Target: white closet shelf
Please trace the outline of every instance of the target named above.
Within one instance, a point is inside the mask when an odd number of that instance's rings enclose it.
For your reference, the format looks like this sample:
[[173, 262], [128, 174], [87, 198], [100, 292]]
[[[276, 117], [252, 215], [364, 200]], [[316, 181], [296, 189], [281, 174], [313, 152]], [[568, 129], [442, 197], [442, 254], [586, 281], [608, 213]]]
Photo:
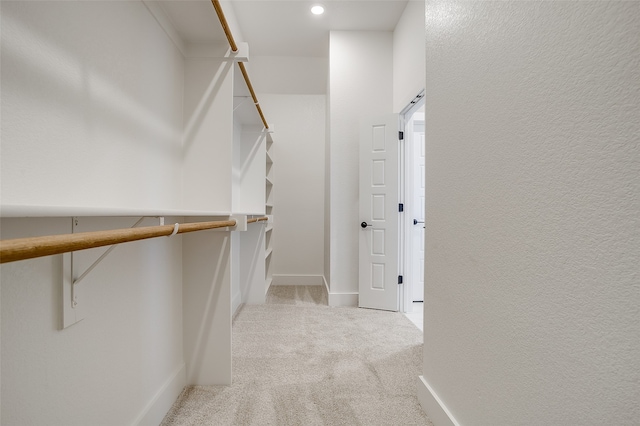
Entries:
[[229, 217], [233, 212], [227, 211], [191, 210], [181, 209], [148, 209], [126, 208], [96, 207], [62, 206], [32, 205], [0, 205], [0, 217], [72, 217], [76, 216], [83, 217], [101, 217], [162, 216], [189, 216], [212, 217]]
[[259, 212], [254, 211], [246, 212], [239, 211], [235, 211], [231, 214], [238, 215], [257, 216], [265, 216], [265, 214], [264, 210], [262, 211], [257, 211]]

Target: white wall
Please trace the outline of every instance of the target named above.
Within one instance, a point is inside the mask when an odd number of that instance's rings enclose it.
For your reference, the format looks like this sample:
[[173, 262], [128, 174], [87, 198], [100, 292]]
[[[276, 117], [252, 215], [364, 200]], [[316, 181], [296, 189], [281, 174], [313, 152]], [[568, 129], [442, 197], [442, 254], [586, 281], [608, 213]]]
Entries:
[[330, 133], [329, 137], [330, 167], [330, 271], [329, 283], [331, 293], [348, 294], [355, 295], [358, 290], [358, 236], [360, 219], [358, 210], [359, 188], [359, 140], [360, 120], [366, 117], [384, 114], [392, 112], [393, 64], [393, 33], [384, 32], [331, 31], [330, 36], [329, 118]]
[[640, 414], [640, 320], [640, 267], [640, 144], [638, 139], [640, 103], [640, 9], [637, 2], [428, 2], [427, 6], [426, 181], [426, 254], [424, 378], [460, 424], [522, 425], [527, 424], [637, 424]]
[[[181, 194], [183, 58], [142, 2], [2, 2], [2, 87], [1, 204], [158, 209], [179, 208]], [[182, 236], [126, 244], [117, 248], [82, 281], [81, 305], [85, 307], [86, 319], [61, 331], [62, 255], [2, 265], [0, 269], [2, 336], [1, 424], [5, 425], [44, 424], [158, 424], [186, 382], [182, 346]], [[71, 218], [27, 219], [1, 219], [2, 239], [71, 232]], [[138, 218], [80, 218], [80, 229], [105, 229], [131, 226]], [[77, 256], [84, 259], [106, 249], [95, 249]], [[158, 224], [149, 218], [142, 225]], [[168, 224], [182, 218], [167, 218]]]
[[396, 27], [393, 37], [393, 112], [400, 112], [425, 87], [425, 48], [424, 43], [425, 1], [410, 0], [407, 5]]
[[258, 215], [265, 213], [265, 204], [266, 190], [265, 186], [266, 164], [266, 134], [260, 126], [239, 126], [234, 124], [233, 168], [232, 166], [233, 183], [232, 200], [233, 212], [237, 214], [241, 213]]
[[[330, 219], [331, 215], [331, 195], [330, 191], [331, 185], [331, 158], [330, 127], [330, 110], [331, 98], [330, 94], [329, 79], [327, 79], [325, 110], [325, 144], [324, 187], [324, 249], [324, 280], [328, 290], [331, 272], [331, 258], [330, 254], [331, 250], [331, 223]], [[327, 73], [329, 70], [329, 65], [327, 62]]]
[[[79, 302], [86, 315], [85, 319], [62, 331], [62, 255], [4, 264], [0, 267], [1, 317], [1, 385], [2, 405], [0, 422], [4, 425], [129, 425], [141, 420], [143, 424], [158, 424], [185, 384], [185, 372], [182, 351], [182, 255], [181, 236], [129, 243], [118, 246], [82, 281]], [[71, 218], [11, 219], [4, 218], [1, 222], [1, 239], [66, 233], [71, 232]], [[138, 218], [79, 218], [79, 231], [130, 227]], [[107, 248], [99, 248], [81, 252], [84, 260], [76, 263], [77, 277]], [[146, 219], [142, 226], [154, 225], [154, 219]], [[167, 218], [168, 222], [181, 220], [177, 218]], [[154, 401], [161, 406], [153, 408]], [[149, 417], [144, 417], [150, 407]]]
[[0, 177], [3, 204], [144, 208], [179, 208], [181, 186], [183, 63], [181, 55], [141, 2], [2, 2], [2, 136]]
[[241, 263], [240, 276], [240, 291], [243, 303], [249, 303], [260, 304], [265, 302], [267, 289], [265, 279], [265, 256], [266, 236], [265, 234], [266, 222], [258, 222], [248, 225], [247, 231], [240, 233], [241, 237], [241, 246], [240, 259]]
[[233, 115], [233, 62], [214, 58], [205, 58], [198, 57], [185, 59], [184, 120], [184, 134], [182, 162], [182, 208], [189, 209], [231, 213], [233, 206], [232, 194], [234, 183], [232, 174], [233, 156], [233, 143], [240, 143], [239, 139], [234, 140]]
[[182, 259], [183, 271], [183, 315], [184, 357], [186, 365], [186, 382], [191, 385], [230, 385], [232, 378], [231, 350], [232, 298], [232, 276], [235, 262], [231, 262], [231, 257], [240, 251], [232, 245], [240, 239], [231, 232], [219, 230], [207, 230], [183, 235], [183, 255]]
[[274, 216], [272, 270], [275, 285], [298, 284], [322, 284], [325, 273], [326, 256], [325, 221], [326, 217], [325, 202], [326, 97], [328, 68], [328, 59], [316, 57], [278, 57], [251, 56], [247, 66], [251, 79], [267, 121], [274, 132], [274, 142], [271, 153], [274, 158], [273, 173]]
[[268, 111], [267, 120], [274, 130], [274, 142], [270, 151], [273, 159], [273, 193], [274, 203], [273, 256], [272, 263], [274, 278], [274, 284], [283, 283], [282, 278], [288, 276], [300, 277], [309, 276], [321, 278], [324, 272], [324, 168], [325, 134], [325, 95], [279, 95], [262, 93], [257, 96], [264, 111]]
[[327, 82], [327, 58], [309, 57], [295, 57], [251, 56], [247, 66], [253, 85], [258, 93], [297, 94], [325, 94]]

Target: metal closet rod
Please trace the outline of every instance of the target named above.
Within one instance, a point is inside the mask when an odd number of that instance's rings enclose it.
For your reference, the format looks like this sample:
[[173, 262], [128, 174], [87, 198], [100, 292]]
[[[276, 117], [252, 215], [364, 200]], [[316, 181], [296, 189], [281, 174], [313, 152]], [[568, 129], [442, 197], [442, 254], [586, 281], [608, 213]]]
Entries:
[[[231, 32], [221, 6], [219, 0], [210, 0], [215, 10], [228, 41], [231, 49], [234, 53], [238, 51], [238, 47]], [[263, 113], [247, 72], [244, 62], [239, 62], [238, 64], [257, 110], [266, 129], [269, 129], [269, 127]]]
[[[138, 228], [130, 228], [48, 236], [14, 239], [0, 241], [0, 263], [5, 263], [64, 253], [146, 239], [205, 230], [236, 226], [236, 220], [231, 220], [189, 223], [153, 226]], [[248, 224], [268, 220], [268, 217], [247, 219]]]

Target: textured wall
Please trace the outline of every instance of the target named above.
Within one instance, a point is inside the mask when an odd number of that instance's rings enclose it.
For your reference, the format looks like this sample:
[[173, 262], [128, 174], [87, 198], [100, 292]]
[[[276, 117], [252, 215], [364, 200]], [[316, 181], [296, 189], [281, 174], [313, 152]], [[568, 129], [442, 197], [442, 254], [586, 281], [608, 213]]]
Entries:
[[424, 9], [426, 2], [417, 0], [409, 0], [394, 32], [393, 43], [393, 111], [399, 112], [425, 87], [424, 27], [425, 21]]
[[640, 414], [640, 266], [640, 127], [640, 3], [636, 2], [427, 2], [427, 84], [426, 107], [427, 170], [425, 324], [424, 377], [461, 424], [637, 424]]

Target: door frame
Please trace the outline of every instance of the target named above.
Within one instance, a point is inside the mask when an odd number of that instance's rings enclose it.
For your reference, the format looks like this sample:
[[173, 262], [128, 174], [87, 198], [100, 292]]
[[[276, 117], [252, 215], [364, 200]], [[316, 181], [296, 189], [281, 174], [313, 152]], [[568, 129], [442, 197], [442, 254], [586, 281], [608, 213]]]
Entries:
[[[405, 135], [403, 143], [401, 143], [399, 177], [400, 186], [399, 193], [400, 202], [404, 202], [408, 201], [409, 191], [408, 185], [412, 182], [412, 178], [409, 174], [411, 170], [409, 163], [413, 151], [411, 147], [411, 136], [407, 131], [407, 124], [412, 115], [424, 105], [425, 101], [424, 97], [425, 91], [423, 88], [399, 114], [400, 118], [400, 129]], [[413, 218], [410, 214], [400, 215], [399, 250], [399, 264], [400, 273], [404, 278], [404, 284], [401, 286], [399, 298], [400, 306], [400, 312], [406, 313], [412, 311], [412, 292], [410, 286], [411, 278], [411, 239], [408, 237], [413, 227]]]

